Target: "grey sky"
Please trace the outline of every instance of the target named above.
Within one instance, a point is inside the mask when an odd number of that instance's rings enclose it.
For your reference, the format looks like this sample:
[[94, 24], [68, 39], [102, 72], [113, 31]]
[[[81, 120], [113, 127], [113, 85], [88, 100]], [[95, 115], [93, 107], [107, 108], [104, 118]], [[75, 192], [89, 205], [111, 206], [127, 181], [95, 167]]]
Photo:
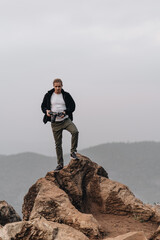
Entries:
[[[65, 90], [70, 92], [77, 104], [74, 120], [80, 132], [79, 149], [106, 142], [119, 141], [134, 141], [151, 140], [160, 141], [159, 127], [160, 117], [160, 96], [159, 92], [160, 86], [159, 74], [160, 51], [160, 19], [159, 14], [160, 0], [84, 0], [80, 1], [74, 0], [49, 0], [45, 1], [39, 0], [1, 0], [0, 5], [0, 61], [1, 69], [0, 73], [1, 81], [0, 86], [1, 134], [0, 143], [1, 147], [0, 154], [8, 154], [26, 151], [30, 151], [42, 153], [49, 155], [55, 155], [54, 146], [50, 124], [44, 125], [42, 121], [43, 114], [40, 109], [41, 102], [46, 91], [52, 88], [52, 80], [57, 77], [62, 78]], [[70, 137], [69, 133], [64, 133], [64, 151], [68, 153], [70, 146]]]

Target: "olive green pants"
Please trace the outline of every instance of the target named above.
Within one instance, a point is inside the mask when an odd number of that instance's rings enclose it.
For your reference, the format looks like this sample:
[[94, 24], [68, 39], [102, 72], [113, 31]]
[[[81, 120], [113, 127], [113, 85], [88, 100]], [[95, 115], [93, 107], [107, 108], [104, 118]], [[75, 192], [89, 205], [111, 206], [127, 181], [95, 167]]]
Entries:
[[52, 130], [55, 142], [56, 151], [58, 164], [64, 165], [63, 164], [63, 158], [62, 141], [62, 134], [63, 130], [66, 130], [70, 132], [72, 136], [71, 139], [71, 152], [75, 152], [77, 151], [78, 141], [78, 135], [79, 133], [77, 128], [73, 122], [68, 118], [61, 122], [59, 122], [51, 123]]

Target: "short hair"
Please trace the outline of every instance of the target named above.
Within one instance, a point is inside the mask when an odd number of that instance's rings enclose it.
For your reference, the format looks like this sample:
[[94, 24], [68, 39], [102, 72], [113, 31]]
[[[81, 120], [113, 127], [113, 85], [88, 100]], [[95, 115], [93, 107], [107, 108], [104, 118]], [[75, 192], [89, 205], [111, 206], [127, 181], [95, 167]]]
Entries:
[[63, 83], [61, 79], [57, 78], [55, 80], [54, 78], [53, 84], [54, 86], [54, 83], [61, 83], [62, 87], [63, 85]]

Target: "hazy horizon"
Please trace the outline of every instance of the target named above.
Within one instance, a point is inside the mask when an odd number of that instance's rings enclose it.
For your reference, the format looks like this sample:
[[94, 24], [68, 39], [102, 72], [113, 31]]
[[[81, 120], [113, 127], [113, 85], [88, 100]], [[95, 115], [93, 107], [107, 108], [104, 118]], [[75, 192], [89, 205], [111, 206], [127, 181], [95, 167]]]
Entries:
[[[69, 91], [76, 103], [76, 110], [74, 114], [74, 121], [80, 133], [78, 150], [107, 142], [160, 141], [159, 127], [160, 117], [160, 96], [159, 92], [160, 82], [159, 60], [160, 56], [160, 18], [159, 14], [160, 0], [100, 0], [83, 0], [79, 2], [72, 0], [47, 1], [37, 0], [17, 0], [13, 1], [1, 0], [0, 5], [1, 53], [0, 57], [1, 69], [0, 75], [1, 79], [0, 85], [1, 133], [0, 143], [1, 147], [0, 154], [14, 154], [20, 152], [36, 152], [49, 156], [55, 156], [55, 149], [50, 124], [44, 125], [42, 121], [43, 115], [40, 108], [44, 94], [52, 88], [52, 80], [58, 77], [62, 79], [65, 91]], [[68, 153], [70, 149], [70, 135], [64, 131], [63, 147], [64, 153]]]
[[[95, 145], [89, 146], [85, 148], [80, 149], [79, 148], [77, 152], [81, 154], [81, 150], [82, 152], [88, 150], [89, 150], [93, 148], [105, 145], [120, 144], [131, 145], [135, 144], [139, 144], [143, 143], [142, 144], [146, 143], [150, 144], [151, 143], [155, 143], [159, 144], [160, 142], [160, 141], [137, 141], [133, 142], [127, 141], [128, 142], [123, 142], [119, 141], [121, 142], [110, 142], [102, 143]], [[43, 154], [39, 152], [27, 151], [23, 151], [25, 152], [21, 152], [6, 154], [1, 154], [0, 152], [0, 156], [5, 156], [7, 157], [17, 155], [21, 155], [30, 153], [33, 154], [49, 157], [54, 157], [52, 158], [56, 157], [56, 152], [54, 152], [54, 155], [49, 155]], [[68, 151], [64, 152], [64, 155], [69, 155], [70, 153], [69, 151], [67, 152]]]

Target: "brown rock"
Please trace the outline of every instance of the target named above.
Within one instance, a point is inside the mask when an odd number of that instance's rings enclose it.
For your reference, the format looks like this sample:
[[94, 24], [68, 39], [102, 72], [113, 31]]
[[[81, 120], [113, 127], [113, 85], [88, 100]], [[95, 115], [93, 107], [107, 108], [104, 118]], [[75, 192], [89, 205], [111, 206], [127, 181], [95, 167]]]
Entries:
[[159, 222], [160, 224], [160, 205], [158, 204], [154, 205], [148, 205], [151, 209], [152, 207], [152, 209], [154, 213], [152, 220], [156, 222]]
[[46, 220], [47, 219], [42, 218], [40, 219], [35, 219], [32, 221], [25, 221], [14, 223], [8, 224], [3, 227], [3, 229], [0, 229], [0, 238], [3, 240], [29, 240], [27, 239], [34, 240], [55, 240], [53, 239], [60, 240], [87, 240], [88, 238], [82, 233], [74, 229], [73, 228], [63, 224], [54, 223]]
[[8, 223], [14, 222], [21, 221], [21, 219], [19, 215], [18, 215], [11, 205], [10, 205], [5, 201], [0, 201], [0, 225], [4, 225], [3, 226]]
[[7, 240], [16, 239], [14, 238], [17, 233], [21, 232], [22, 229], [24, 225], [24, 222], [20, 221], [22, 222], [18, 222], [10, 223], [6, 224], [3, 228], [0, 229], [0, 239], [5, 240]]
[[155, 233], [148, 239], [150, 240], [160, 240], [160, 226], [159, 226]]
[[[160, 221], [160, 213], [159, 213], [135, 197], [133, 193], [128, 189], [128, 187], [120, 183], [108, 179], [108, 175], [104, 169], [89, 159], [79, 154], [80, 161], [71, 161], [69, 165], [57, 174], [55, 177], [60, 188], [64, 190], [69, 196], [70, 200], [75, 207], [82, 212], [87, 212], [91, 213], [97, 211], [103, 213], [121, 215], [131, 215], [135, 218], [141, 221], [147, 221], [151, 219], [156, 222]], [[46, 178], [52, 180], [52, 173], [48, 173]]]
[[[120, 183], [101, 177], [102, 178], [95, 176], [93, 180], [89, 182], [88, 186], [87, 184], [88, 201], [92, 203], [97, 203], [98, 207], [98, 211], [102, 213], [106, 213], [120, 215], [132, 215], [137, 219], [141, 221], [147, 221], [151, 219], [155, 216], [155, 212], [148, 206], [144, 204], [139, 199], [135, 198], [134, 194], [128, 189], [128, 187]], [[97, 198], [102, 200], [98, 204]], [[95, 207], [95, 204], [93, 204], [93, 207]]]
[[[68, 195], [70, 200], [75, 207], [80, 211], [83, 212], [90, 212], [90, 207], [91, 201], [87, 202], [88, 198], [86, 190], [87, 185], [92, 181], [95, 187], [94, 192], [96, 189], [96, 193], [99, 189], [96, 188], [99, 186], [99, 180], [97, 183], [97, 181], [100, 176], [106, 178], [104, 179], [108, 178], [108, 175], [106, 171], [102, 167], [95, 163], [90, 160], [90, 159], [79, 154], [79, 160], [73, 160], [69, 163], [70, 164], [57, 173], [51, 172], [50, 172], [46, 175], [46, 179], [53, 182], [53, 176], [56, 180], [56, 184], [57, 182], [58, 187], [65, 191]], [[99, 200], [99, 191], [98, 194], [95, 199], [95, 201], [97, 201], [101, 203], [101, 196]], [[96, 181], [94, 181], [94, 178], [96, 178]]]
[[103, 232], [101, 227], [91, 213], [99, 212], [103, 214], [125, 215], [132, 216], [139, 221], [147, 221], [152, 220], [157, 222], [160, 218], [160, 214], [147, 205], [143, 204], [140, 200], [136, 198], [130, 190], [124, 185], [108, 179], [108, 175], [104, 169], [89, 159], [79, 154], [79, 160], [72, 160], [68, 165], [58, 172], [51, 172], [47, 173], [46, 177], [38, 180], [30, 189], [24, 199], [23, 210], [23, 214], [24, 220], [34, 220], [32, 219], [43, 217], [49, 221], [61, 223], [68, 225], [82, 232], [91, 239], [95, 238], [100, 239]]
[[[79, 230], [88, 236], [93, 237], [100, 237], [100, 227], [98, 223], [94, 217], [90, 214], [84, 214], [78, 211], [71, 203], [69, 199], [67, 194], [54, 183], [55, 179], [53, 182], [49, 181], [43, 178], [38, 180], [36, 184], [30, 189], [28, 194], [24, 200], [23, 211], [24, 216], [24, 220], [39, 218], [42, 216], [46, 219], [54, 222], [63, 223], [73, 227], [78, 230]], [[27, 201], [30, 195], [32, 197], [32, 191], [36, 189], [40, 189], [36, 197], [37, 198], [33, 198], [33, 203], [31, 198], [29, 202]], [[31, 209], [29, 213], [28, 209]], [[52, 181], [55, 178], [53, 177]], [[32, 209], [31, 208], [32, 205]]]
[[144, 234], [143, 232], [132, 232], [118, 236], [114, 238], [106, 238], [103, 240], [147, 240], [147, 239]]

